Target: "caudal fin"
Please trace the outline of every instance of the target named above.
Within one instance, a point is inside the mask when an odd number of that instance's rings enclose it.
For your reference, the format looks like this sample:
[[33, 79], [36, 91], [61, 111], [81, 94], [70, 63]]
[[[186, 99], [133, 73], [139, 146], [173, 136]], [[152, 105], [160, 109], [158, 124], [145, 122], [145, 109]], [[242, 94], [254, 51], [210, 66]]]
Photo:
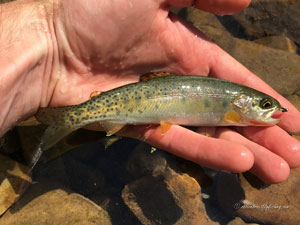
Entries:
[[29, 166], [29, 167], [31, 171], [39, 160], [43, 152], [55, 145], [56, 143], [69, 134], [79, 128], [73, 128], [63, 127], [55, 125], [50, 125], [46, 130], [42, 136], [39, 144], [36, 148], [32, 156], [31, 163], [30, 161]]

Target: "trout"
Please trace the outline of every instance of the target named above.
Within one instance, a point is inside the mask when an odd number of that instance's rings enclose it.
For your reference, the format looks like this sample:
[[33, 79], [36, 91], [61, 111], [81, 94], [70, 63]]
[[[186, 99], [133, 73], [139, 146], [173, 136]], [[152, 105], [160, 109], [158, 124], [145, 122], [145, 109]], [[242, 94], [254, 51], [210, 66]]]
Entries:
[[285, 112], [288, 110], [281, 107], [280, 103], [272, 97], [249, 87], [223, 80], [195, 75], [178, 75], [166, 73], [148, 73], [142, 77], [142, 81], [119, 87], [102, 93], [81, 104], [72, 106], [40, 108], [35, 116], [40, 123], [49, 125], [42, 138], [40, 146], [41, 151], [49, 148], [71, 132], [92, 123], [97, 122], [104, 128], [108, 136], [117, 132], [126, 125], [131, 124], [135, 125], [144, 124], [160, 124], [162, 128], [162, 134], [166, 132], [172, 124], [192, 126], [269, 126], [274, 125], [280, 122], [280, 118], [273, 118], [275, 113], [279, 111]]

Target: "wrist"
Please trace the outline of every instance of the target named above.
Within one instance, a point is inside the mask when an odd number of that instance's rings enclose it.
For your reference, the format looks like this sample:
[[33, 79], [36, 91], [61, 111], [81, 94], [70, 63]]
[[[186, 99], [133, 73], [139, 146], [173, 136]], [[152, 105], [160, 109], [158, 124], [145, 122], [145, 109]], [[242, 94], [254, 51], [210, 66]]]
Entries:
[[34, 114], [40, 105], [48, 99], [43, 99], [43, 92], [48, 91], [48, 84], [52, 71], [54, 41], [53, 40], [53, 33], [51, 30], [51, 18], [53, 14], [51, 12], [51, 7], [49, 3], [47, 4], [35, 1], [17, 1], [0, 5], [0, 64], [0, 104], [1, 108], [0, 113], [0, 136], [17, 123], [22, 120]]

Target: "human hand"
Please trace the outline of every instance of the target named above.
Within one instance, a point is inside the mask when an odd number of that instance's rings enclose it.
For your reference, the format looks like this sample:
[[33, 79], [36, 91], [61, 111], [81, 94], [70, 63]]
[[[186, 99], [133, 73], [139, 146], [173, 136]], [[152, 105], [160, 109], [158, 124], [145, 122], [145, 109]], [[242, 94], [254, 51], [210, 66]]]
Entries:
[[[171, 153], [208, 167], [239, 172], [249, 170], [265, 181], [271, 183], [281, 182], [288, 177], [290, 167], [300, 166], [300, 143], [291, 137], [286, 131], [295, 132], [300, 130], [300, 114], [290, 103], [226, 53], [196, 30], [169, 13], [169, 6], [187, 6], [191, 4], [192, 0], [139, 0], [97, 1], [61, 0], [52, 13], [46, 14], [49, 25], [49, 36], [51, 40], [47, 47], [47, 57], [53, 59], [45, 64], [39, 100], [38, 104], [33, 104], [32, 108], [36, 110], [40, 106], [57, 106], [77, 104], [88, 99], [92, 91], [104, 91], [139, 80], [139, 76], [145, 72], [152, 71], [170, 71], [176, 73], [206, 75], [229, 80], [255, 88], [271, 95], [280, 101], [283, 107], [288, 108], [289, 112], [282, 115], [282, 122], [277, 126], [264, 128], [258, 127], [240, 128], [238, 132], [227, 128], [199, 129], [200, 133], [204, 131], [212, 134], [214, 137], [208, 137], [176, 125], [172, 126], [166, 134], [162, 135], [159, 127], [136, 126], [126, 131], [126, 135], [144, 140]], [[194, 6], [200, 9], [221, 14], [232, 13], [240, 10], [248, 5], [249, 1], [225, 1], [212, 0], [208, 1], [195, 1]]]

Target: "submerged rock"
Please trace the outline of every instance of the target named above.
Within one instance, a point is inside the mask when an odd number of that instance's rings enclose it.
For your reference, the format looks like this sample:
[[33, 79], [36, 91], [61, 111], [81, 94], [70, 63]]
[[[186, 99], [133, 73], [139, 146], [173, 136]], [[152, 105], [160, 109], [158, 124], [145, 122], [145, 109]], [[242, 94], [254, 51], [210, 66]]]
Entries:
[[0, 154], [0, 210], [0, 215], [2, 215], [20, 196], [24, 193], [28, 186], [31, 182], [31, 178], [29, 174], [30, 173], [28, 168], [21, 164]]
[[228, 223], [226, 224], [229, 225], [257, 225], [259, 224], [250, 223], [246, 223], [240, 218], [238, 217]]
[[[48, 189], [47, 185], [35, 184], [37, 185], [32, 185], [25, 198], [23, 198], [1, 218], [1, 225], [30, 225], [53, 224], [92, 225], [112, 225], [108, 213], [100, 207], [88, 199], [76, 193], [70, 193], [62, 189], [58, 189], [47, 191]], [[53, 188], [53, 184], [48, 185]]]
[[155, 177], [148, 175], [127, 185], [122, 192], [122, 196], [126, 204], [136, 216], [142, 224], [147, 225], [163, 224], [166, 225], [182, 225], [217, 224], [219, 223], [213, 221], [207, 216], [205, 207], [201, 197], [201, 188], [195, 179], [186, 174], [179, 174], [169, 168], [165, 176]]
[[288, 96], [296, 92], [300, 86], [300, 56], [289, 52], [268, 47], [248, 41], [235, 38], [224, 28], [218, 19], [214, 15], [197, 10], [192, 8], [188, 8], [185, 13], [180, 13], [197, 28], [227, 52], [253, 72], [259, 76], [278, 92], [284, 96]]
[[[292, 96], [288, 96], [287, 98], [300, 112], [300, 99], [299, 95], [290, 95]], [[299, 90], [300, 92], [300, 88], [299, 86]]]
[[229, 25], [238, 27], [241, 33], [248, 38], [253, 40], [265, 36], [284, 35], [288, 37], [300, 46], [300, 1], [296, 0], [252, 0], [251, 4], [245, 9], [239, 13], [229, 16], [220, 17], [220, 19], [223, 23], [229, 20], [228, 26], [227, 26], [230, 30]]
[[259, 44], [276, 49], [287, 51], [293, 53], [297, 53], [297, 47], [294, 42], [291, 41], [288, 37], [284, 36], [266, 36], [268, 37], [264, 37], [254, 40], [255, 43]]
[[[239, 179], [241, 183], [239, 187], [238, 183], [232, 186], [236, 188], [227, 187], [228, 183], [232, 185], [232, 177], [225, 176], [219, 177], [217, 184], [218, 200], [222, 208], [228, 213], [233, 216], [237, 216], [243, 218], [245, 221], [276, 225], [278, 224], [293, 225], [299, 224], [300, 218], [299, 212], [300, 208], [300, 192], [298, 191], [300, 183], [300, 176], [299, 174], [300, 168], [291, 170], [291, 173], [288, 179], [284, 182], [279, 184], [267, 185], [252, 175], [246, 174], [240, 175]], [[238, 190], [240, 191], [233, 191]]]

